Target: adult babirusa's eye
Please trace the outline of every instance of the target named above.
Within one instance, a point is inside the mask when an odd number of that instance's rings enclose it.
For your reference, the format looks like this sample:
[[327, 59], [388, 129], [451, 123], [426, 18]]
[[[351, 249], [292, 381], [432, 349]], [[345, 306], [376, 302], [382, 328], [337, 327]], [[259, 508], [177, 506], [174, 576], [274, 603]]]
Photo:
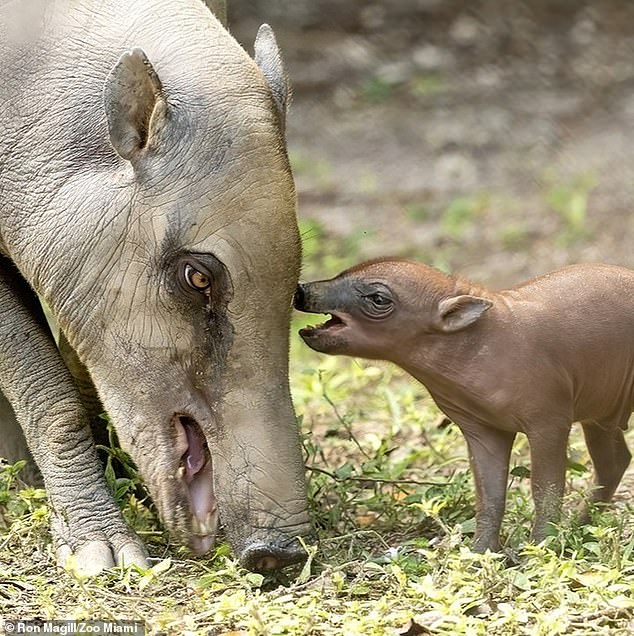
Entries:
[[208, 275], [198, 270], [190, 264], [186, 262], [184, 269], [184, 278], [188, 285], [193, 289], [201, 293], [210, 294], [211, 288], [211, 279]]

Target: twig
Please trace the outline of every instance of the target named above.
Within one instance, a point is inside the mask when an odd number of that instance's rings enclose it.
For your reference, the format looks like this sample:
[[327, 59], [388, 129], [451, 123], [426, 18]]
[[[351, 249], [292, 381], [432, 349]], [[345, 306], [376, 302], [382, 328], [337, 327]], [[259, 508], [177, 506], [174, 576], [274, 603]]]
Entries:
[[574, 620], [570, 621], [570, 625], [576, 627], [587, 627], [588, 621], [593, 621], [599, 619], [606, 618], [611, 620], [628, 619], [634, 617], [634, 612], [632, 608], [606, 608], [608, 609], [598, 611], [591, 614], [578, 617], [581, 620]]
[[365, 451], [356, 438], [353, 433], [350, 426], [340, 414], [336, 406], [327, 393], [325, 385], [322, 379], [322, 371], [319, 369], [318, 375], [320, 383], [322, 387], [322, 396], [330, 406], [340, 424], [344, 427], [350, 438], [354, 443], [362, 454], [368, 459], [371, 459], [370, 455]]

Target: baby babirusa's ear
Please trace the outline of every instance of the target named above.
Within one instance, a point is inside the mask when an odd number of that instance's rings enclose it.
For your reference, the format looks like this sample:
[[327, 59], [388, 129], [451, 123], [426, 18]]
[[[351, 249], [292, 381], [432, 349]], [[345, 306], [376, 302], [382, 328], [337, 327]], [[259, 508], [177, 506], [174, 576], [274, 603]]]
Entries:
[[448, 333], [461, 330], [476, 322], [492, 305], [491, 301], [487, 299], [475, 296], [467, 295], [460, 295], [441, 300], [438, 304], [435, 322], [437, 328], [444, 332]]

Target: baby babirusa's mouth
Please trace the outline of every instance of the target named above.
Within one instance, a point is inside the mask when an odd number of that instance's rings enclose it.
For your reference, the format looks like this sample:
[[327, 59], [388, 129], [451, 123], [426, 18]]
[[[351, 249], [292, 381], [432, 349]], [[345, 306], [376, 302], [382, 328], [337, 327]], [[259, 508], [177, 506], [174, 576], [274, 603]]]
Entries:
[[309, 337], [318, 333], [322, 334], [328, 331], [333, 331], [343, 327], [347, 324], [345, 322], [341, 317], [336, 314], [332, 313], [330, 318], [324, 323], [313, 326], [307, 326], [299, 330], [300, 337]]

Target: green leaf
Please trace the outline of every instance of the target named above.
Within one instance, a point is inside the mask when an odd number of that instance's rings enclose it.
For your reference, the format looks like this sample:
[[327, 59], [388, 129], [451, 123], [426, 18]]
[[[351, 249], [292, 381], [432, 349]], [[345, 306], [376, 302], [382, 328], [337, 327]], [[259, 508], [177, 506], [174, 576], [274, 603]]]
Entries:
[[367, 596], [370, 592], [370, 586], [366, 584], [358, 584], [350, 588], [350, 594], [356, 596]]
[[583, 544], [584, 549], [589, 552], [595, 555], [600, 557], [601, 555], [601, 551], [600, 544], [597, 542], [587, 542]]
[[346, 479], [350, 477], [354, 471], [354, 466], [350, 463], [346, 463], [341, 466], [335, 470], [335, 474], [337, 478], [342, 479]]
[[570, 471], [581, 475], [588, 472], [588, 468], [584, 465], [576, 462], [568, 461], [567, 464], [567, 469]]
[[166, 571], [170, 569], [172, 564], [170, 557], [164, 559], [155, 565], [151, 568], [151, 572], [153, 572], [157, 576]]
[[464, 521], [459, 524], [463, 534], [467, 534], [469, 535], [475, 533], [476, 526], [476, 522], [475, 517], [470, 518]]
[[246, 574], [244, 578], [249, 584], [253, 588], [260, 588], [266, 578], [261, 574], [252, 572]]
[[525, 591], [531, 589], [532, 585], [531, 582], [526, 573], [518, 569], [508, 570], [509, 579], [512, 584], [519, 589]]
[[531, 470], [523, 466], [519, 465], [510, 470], [510, 474], [515, 477], [521, 478], [530, 478], [531, 474]]

